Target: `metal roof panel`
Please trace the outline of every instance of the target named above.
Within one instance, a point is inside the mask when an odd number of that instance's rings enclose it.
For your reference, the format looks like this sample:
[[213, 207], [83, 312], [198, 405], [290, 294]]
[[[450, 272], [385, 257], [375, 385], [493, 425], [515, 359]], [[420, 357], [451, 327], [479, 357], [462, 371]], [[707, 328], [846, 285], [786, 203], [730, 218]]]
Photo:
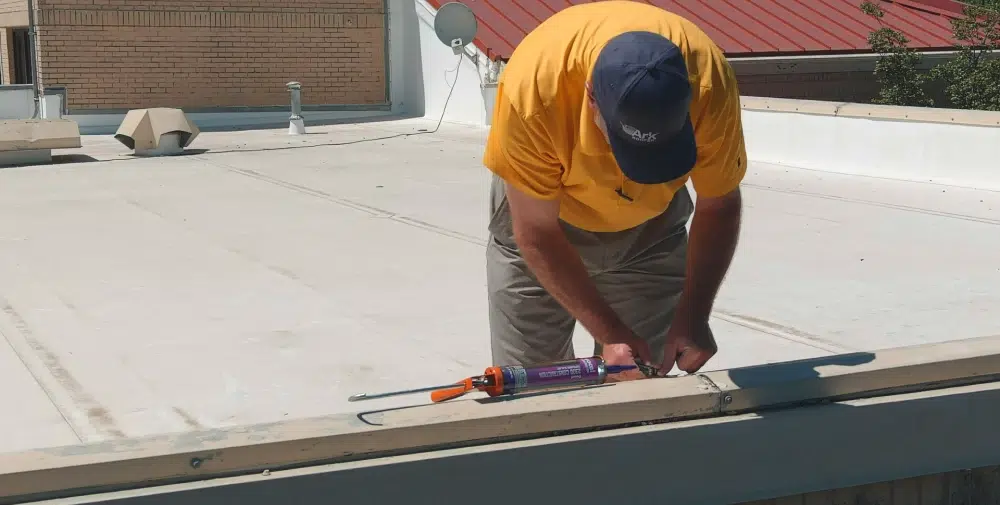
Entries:
[[[870, 52], [867, 41], [868, 34], [879, 26], [860, 10], [860, 0], [714, 0], [710, 3], [699, 0], [632, 0], [647, 2], [683, 16], [700, 26], [729, 56], [780, 55]], [[494, 59], [507, 59], [525, 35], [554, 13], [578, 3], [586, 3], [590, 0], [458, 0], [473, 9], [481, 25], [476, 45]], [[885, 12], [884, 23], [908, 36], [911, 47], [922, 50], [949, 49], [954, 45], [950, 19], [961, 15], [963, 4], [955, 0], [878, 0]], [[451, 0], [426, 0], [435, 9]]]

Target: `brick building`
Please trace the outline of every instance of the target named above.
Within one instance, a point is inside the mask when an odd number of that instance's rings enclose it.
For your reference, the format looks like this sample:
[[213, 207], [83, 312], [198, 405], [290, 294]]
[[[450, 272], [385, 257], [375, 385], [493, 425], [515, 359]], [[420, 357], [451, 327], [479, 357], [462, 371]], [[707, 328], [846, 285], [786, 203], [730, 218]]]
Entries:
[[[304, 85], [303, 104], [363, 107], [388, 107], [386, 0], [33, 0], [37, 30], [37, 72], [42, 88], [66, 87], [68, 109], [79, 113], [163, 106], [191, 109], [288, 107], [287, 81], [299, 81]], [[30, 84], [33, 73], [29, 49], [28, 24], [28, 0], [0, 0], [0, 55], [3, 84]]]

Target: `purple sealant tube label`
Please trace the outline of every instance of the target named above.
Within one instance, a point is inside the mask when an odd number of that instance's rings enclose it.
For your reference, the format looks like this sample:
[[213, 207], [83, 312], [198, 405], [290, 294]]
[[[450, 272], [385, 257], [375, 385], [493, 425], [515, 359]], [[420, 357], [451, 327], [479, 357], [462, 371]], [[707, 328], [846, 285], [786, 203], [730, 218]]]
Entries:
[[502, 368], [505, 394], [512, 394], [530, 390], [579, 385], [586, 385], [599, 383], [601, 379], [599, 367], [600, 360], [593, 358], [582, 358], [535, 367], [508, 366]]

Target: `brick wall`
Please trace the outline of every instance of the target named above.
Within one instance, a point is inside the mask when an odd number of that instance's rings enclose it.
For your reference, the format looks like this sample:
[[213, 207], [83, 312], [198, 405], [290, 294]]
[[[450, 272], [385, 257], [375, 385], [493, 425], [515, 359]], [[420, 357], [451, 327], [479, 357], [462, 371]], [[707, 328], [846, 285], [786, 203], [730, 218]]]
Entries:
[[758, 75], [738, 75], [741, 94], [748, 96], [755, 96], [780, 98], [837, 101], [844, 102], [869, 102], [878, 93], [879, 87], [871, 72], [852, 71], [842, 72], [781, 73]]
[[90, 0], [37, 0], [39, 33], [38, 45], [42, 86], [64, 85], [68, 88], [69, 108], [76, 110], [141, 108], [162, 106], [190, 108], [288, 105], [289, 97], [285, 84], [292, 80], [303, 83], [303, 104], [387, 104], [384, 45], [385, 15], [383, 0]]
[[11, 38], [11, 28], [0, 28], [0, 81], [3, 84], [9, 84], [13, 82], [14, 69], [11, 56], [11, 47], [12, 43]]
[[11, 36], [10, 27], [19, 27], [27, 25], [27, 0], [0, 0], [0, 83], [9, 85], [12, 81], [13, 71], [10, 49]]

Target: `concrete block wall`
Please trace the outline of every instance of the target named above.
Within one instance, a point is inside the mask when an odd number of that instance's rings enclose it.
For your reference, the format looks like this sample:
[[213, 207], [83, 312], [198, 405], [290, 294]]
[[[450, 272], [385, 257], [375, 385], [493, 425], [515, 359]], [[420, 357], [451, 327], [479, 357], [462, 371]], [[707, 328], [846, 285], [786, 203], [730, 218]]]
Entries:
[[[761, 97], [859, 103], [870, 103], [878, 94], [881, 87], [873, 73], [878, 56], [871, 54], [850, 55], [765, 57], [761, 58], [734, 58], [730, 60], [738, 77], [741, 95]], [[933, 66], [943, 63], [955, 55], [951, 52], [924, 53], [917, 69], [926, 75]], [[938, 107], [950, 107], [942, 82], [932, 82], [925, 84], [925, 89]]]
[[97, 109], [123, 109], [161, 106], [191, 108], [286, 106], [290, 98], [284, 84], [294, 80], [303, 83], [303, 104], [371, 105], [387, 103], [385, 48], [385, 9], [383, 0], [148, 0], [102, 0], [94, 3], [75, 0], [37, 0], [39, 35], [38, 45], [42, 86], [67, 86], [69, 109], [81, 112]]
[[880, 87], [871, 71], [833, 71], [831, 72], [782, 73], [749, 75], [738, 75], [741, 93], [748, 96], [864, 103], [869, 103], [878, 93]]

